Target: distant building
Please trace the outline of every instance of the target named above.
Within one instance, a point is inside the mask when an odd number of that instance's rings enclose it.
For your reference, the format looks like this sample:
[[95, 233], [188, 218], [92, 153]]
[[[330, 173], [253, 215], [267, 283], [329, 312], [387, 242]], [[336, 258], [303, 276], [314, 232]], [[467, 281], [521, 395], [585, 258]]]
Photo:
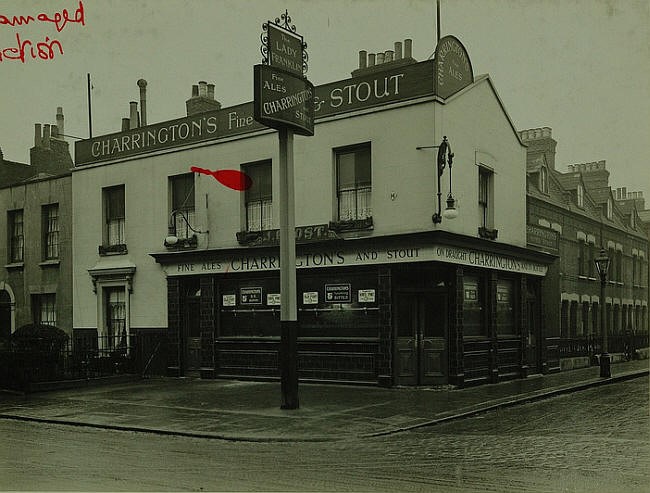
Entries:
[[569, 165], [566, 173], [556, 169], [555, 156], [556, 142], [549, 127], [520, 131], [521, 140], [528, 146], [527, 161], [528, 246], [542, 251], [557, 254], [559, 258], [548, 270], [543, 299], [550, 365], [567, 368], [589, 364], [589, 357], [599, 350], [597, 339], [600, 335], [600, 282], [593, 261], [603, 248], [611, 260], [606, 291], [606, 325], [611, 335], [610, 352], [622, 351], [625, 345], [625, 334], [639, 334], [639, 343], [647, 347], [648, 321], [648, 238], [643, 228], [640, 214], [644, 207], [642, 192], [627, 192], [625, 188], [611, 190], [605, 161]]
[[[474, 77], [465, 50], [455, 38], [446, 37], [444, 55], [456, 56], [455, 69], [438, 75], [433, 60], [418, 63], [411, 58], [410, 40], [381, 55], [360, 53], [360, 65], [351, 78], [316, 87], [316, 135], [294, 139], [300, 378], [399, 385], [471, 384], [519, 377], [542, 371], [546, 365], [542, 338], [540, 295], [546, 270], [556, 256], [526, 247], [526, 150], [488, 75]], [[168, 337], [168, 375], [277, 377], [279, 335], [279, 255], [277, 247], [279, 173], [277, 134], [254, 121], [252, 102], [221, 109], [212, 86], [202, 82], [193, 88], [185, 118], [141, 126], [144, 116], [133, 102], [120, 132], [77, 142], [72, 176], [74, 205], [74, 328], [106, 335], [161, 332]], [[208, 175], [190, 173], [190, 167], [244, 170], [254, 181], [245, 193], [229, 189]], [[442, 190], [437, 190], [437, 147], [446, 135], [454, 151], [452, 191], [448, 167], [442, 174]], [[434, 223], [431, 215], [443, 212], [449, 192], [455, 198], [457, 218]], [[437, 192], [442, 196], [442, 209], [438, 210]]]
[[[0, 270], [0, 332], [2, 340], [6, 342], [13, 331], [22, 325], [35, 322], [54, 325], [72, 334], [72, 203], [71, 174], [72, 160], [68, 151], [68, 144], [60, 135], [56, 126], [36, 124], [35, 145], [30, 152], [30, 165], [21, 165], [22, 169], [14, 163], [9, 163], [9, 171], [3, 167], [8, 163], [0, 164], [3, 180], [0, 190], [0, 231], [7, 231], [5, 242], [0, 242], [0, 258], [2, 262]], [[62, 111], [57, 116], [62, 121]]]

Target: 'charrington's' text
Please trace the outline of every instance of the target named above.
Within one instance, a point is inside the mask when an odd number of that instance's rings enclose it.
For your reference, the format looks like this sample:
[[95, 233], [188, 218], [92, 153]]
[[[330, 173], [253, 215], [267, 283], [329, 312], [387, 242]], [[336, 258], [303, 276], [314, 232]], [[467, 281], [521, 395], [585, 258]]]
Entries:
[[[47, 36], [41, 41], [35, 41], [26, 38], [22, 38], [19, 32], [15, 32], [15, 46], [0, 48], [0, 62], [16, 60], [25, 63], [28, 59], [41, 60], [52, 60], [58, 55], [64, 55], [62, 43], [58, 39]], [[9, 26], [13, 27], [27, 25], [38, 22], [55, 26], [56, 32], [61, 32], [70, 23], [79, 24], [85, 27], [85, 16], [83, 2], [79, 1], [77, 9], [71, 13], [66, 9], [52, 14], [40, 13], [35, 15], [15, 15], [11, 16], [0, 14], [0, 27]]]

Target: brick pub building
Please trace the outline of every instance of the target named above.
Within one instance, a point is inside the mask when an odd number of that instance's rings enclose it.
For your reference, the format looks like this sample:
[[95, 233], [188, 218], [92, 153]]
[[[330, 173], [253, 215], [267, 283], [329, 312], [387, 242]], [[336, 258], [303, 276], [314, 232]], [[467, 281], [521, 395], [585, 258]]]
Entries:
[[[526, 246], [526, 149], [488, 75], [475, 76], [463, 45], [451, 35], [440, 40], [434, 61], [413, 60], [410, 39], [381, 54], [360, 53], [360, 62], [350, 78], [316, 87], [315, 136], [295, 139], [299, 378], [395, 385], [467, 385], [542, 372], [547, 364], [540, 303], [544, 277], [555, 256]], [[74, 326], [77, 331], [161, 333], [167, 335], [166, 368], [169, 375], [277, 378], [280, 326], [277, 191], [279, 187], [277, 134], [253, 121], [252, 102], [221, 109], [213, 85], [202, 82], [194, 87], [183, 118], [154, 124], [146, 123], [146, 83], [140, 80], [141, 104], [133, 103], [120, 132], [78, 142], [72, 180], [76, 214], [74, 218]], [[253, 186], [244, 192], [229, 189], [208, 175], [190, 173], [190, 167], [242, 170], [253, 179]], [[444, 169], [438, 191], [437, 147], [446, 136], [454, 151], [453, 170]], [[443, 199], [453, 192], [456, 218], [433, 222], [439, 191]]]

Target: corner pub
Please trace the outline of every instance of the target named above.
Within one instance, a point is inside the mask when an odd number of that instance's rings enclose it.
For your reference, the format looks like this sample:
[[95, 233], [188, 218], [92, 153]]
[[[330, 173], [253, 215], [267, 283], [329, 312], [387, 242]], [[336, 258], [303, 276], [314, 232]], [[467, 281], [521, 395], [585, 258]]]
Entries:
[[[546, 270], [556, 257], [526, 247], [526, 151], [488, 75], [474, 76], [465, 48], [454, 36], [445, 36], [438, 44], [447, 48], [430, 61], [416, 62], [409, 39], [380, 54], [359, 53], [359, 65], [349, 79], [315, 87], [315, 136], [295, 139], [297, 309], [299, 379], [386, 385], [472, 385], [547, 371], [541, 295]], [[110, 299], [124, 299], [123, 325], [129, 333], [156, 331], [167, 334], [166, 371], [171, 376], [199, 375], [203, 378], [279, 378], [280, 294], [277, 191], [279, 187], [277, 134], [253, 121], [251, 102], [224, 109], [214, 98], [214, 85], [201, 82], [187, 102], [187, 118], [138, 127], [142, 114], [127, 119], [122, 132], [77, 142], [72, 194], [77, 208], [109, 225], [107, 201], [118, 200], [120, 229], [86, 224], [74, 238], [76, 257], [73, 277], [80, 289], [75, 297], [74, 328], [111, 332]], [[253, 185], [242, 193], [219, 186], [212, 177], [187, 172], [192, 165], [239, 169], [253, 179]], [[202, 129], [146, 146], [111, 147], [104, 142], [133, 142], [132, 135], [158, 135], [161, 127], [193, 128], [193, 121], [206, 122]], [[448, 167], [440, 179], [436, 147], [446, 136], [454, 147], [453, 182]], [[435, 197], [454, 197], [457, 216], [443, 214]], [[87, 190], [97, 190], [104, 203], [98, 203]], [[461, 72], [448, 77], [448, 63]]]

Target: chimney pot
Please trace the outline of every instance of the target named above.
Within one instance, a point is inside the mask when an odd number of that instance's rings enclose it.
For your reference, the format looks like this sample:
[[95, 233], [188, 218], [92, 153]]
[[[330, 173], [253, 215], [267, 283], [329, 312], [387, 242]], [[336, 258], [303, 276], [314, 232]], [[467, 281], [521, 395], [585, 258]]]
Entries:
[[122, 118], [122, 124], [121, 131], [125, 131], [129, 130], [130, 124], [130, 118]]
[[393, 61], [393, 50], [386, 50], [384, 54], [384, 58], [385, 62], [389, 62]]
[[398, 42], [400, 41], [394, 43], [395, 60], [399, 60], [402, 59], [402, 42]]
[[37, 147], [41, 146], [42, 142], [41, 125], [42, 124], [37, 123], [35, 124], [34, 141], [34, 146]]
[[136, 82], [140, 90], [140, 102], [141, 124], [143, 126], [147, 126], [146, 101], [146, 91], [147, 81], [144, 79], [140, 79]]
[[207, 95], [207, 83], [204, 81], [199, 81], [199, 97], [206, 97]]
[[371, 67], [375, 65], [376, 59], [376, 55], [373, 53], [372, 53], [368, 55], [368, 67]]
[[626, 187], [622, 187], [621, 190], [621, 194], [623, 199], [626, 199], [627, 197], [627, 189]]
[[215, 88], [215, 84], [207, 84], [207, 97], [212, 100], [214, 100]]
[[412, 58], [412, 39], [405, 39], [404, 42], [404, 58]]
[[64, 121], [63, 107], [57, 107], [56, 119], [57, 123], [57, 138], [61, 138], [61, 139], [65, 140]]
[[192, 88], [192, 98], [197, 97], [198, 97], [199, 93], [199, 90], [198, 85], [193, 85]]
[[43, 147], [48, 148], [50, 147], [50, 124], [44, 124], [43, 127], [43, 136], [42, 143]]
[[367, 66], [367, 52], [364, 50], [360, 50], [359, 53], [359, 69], [365, 69]]
[[138, 127], [138, 113], [137, 106], [138, 102], [132, 101], [128, 104], [130, 104], [130, 129], [134, 129]]
[[382, 52], [376, 54], [376, 64], [379, 65], [384, 63], [384, 53]]

